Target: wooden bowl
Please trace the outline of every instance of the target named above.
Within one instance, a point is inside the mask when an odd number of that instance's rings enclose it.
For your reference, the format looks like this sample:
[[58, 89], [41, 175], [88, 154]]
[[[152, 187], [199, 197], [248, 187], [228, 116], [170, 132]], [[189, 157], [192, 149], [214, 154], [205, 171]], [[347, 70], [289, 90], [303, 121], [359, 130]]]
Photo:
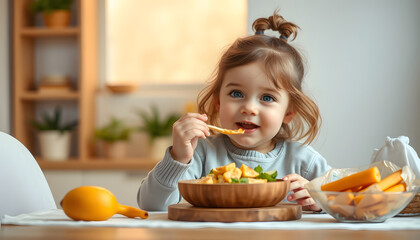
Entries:
[[133, 83], [129, 83], [131, 84], [108, 84], [107, 87], [111, 92], [120, 94], [125, 93], [130, 93], [135, 91], [138, 89], [138, 85]]
[[290, 181], [284, 181], [279, 179], [275, 182], [247, 184], [230, 184], [226, 183], [210, 184], [201, 184], [196, 182], [199, 180], [186, 180], [178, 182], [179, 191], [184, 199], [191, 204], [197, 207], [230, 208], [250, 208], [274, 206], [284, 199], [289, 191], [290, 185]]

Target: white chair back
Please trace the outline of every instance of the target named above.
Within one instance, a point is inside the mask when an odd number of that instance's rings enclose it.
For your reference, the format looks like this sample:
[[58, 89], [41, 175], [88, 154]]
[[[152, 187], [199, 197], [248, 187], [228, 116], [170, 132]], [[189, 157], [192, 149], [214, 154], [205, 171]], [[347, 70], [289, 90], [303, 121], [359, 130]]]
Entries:
[[48, 184], [44, 175], [38, 164], [32, 155], [23, 144], [13, 137], [0, 131], [0, 217], [6, 214], [12, 216], [24, 213], [53, 209], [57, 209], [54, 199]]

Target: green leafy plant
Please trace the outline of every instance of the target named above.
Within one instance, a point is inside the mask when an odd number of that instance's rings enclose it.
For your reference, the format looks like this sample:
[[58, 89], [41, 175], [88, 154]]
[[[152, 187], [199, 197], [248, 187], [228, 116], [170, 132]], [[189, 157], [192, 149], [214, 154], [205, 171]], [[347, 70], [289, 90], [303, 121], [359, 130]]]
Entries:
[[124, 141], [128, 141], [130, 137], [130, 135], [133, 130], [133, 128], [126, 126], [126, 125], [123, 121], [116, 118], [112, 118], [109, 124], [108, 124], [103, 127], [95, 129], [95, 138], [98, 139], [108, 142]]
[[32, 124], [37, 130], [42, 131], [59, 131], [62, 133], [65, 131], [70, 131], [74, 129], [77, 126], [78, 122], [77, 120], [72, 121], [66, 124], [61, 124], [61, 120], [62, 110], [60, 107], [56, 107], [52, 116], [51, 116], [45, 112], [42, 115], [42, 121], [32, 120]]
[[145, 111], [141, 111], [138, 113], [143, 122], [143, 124], [139, 129], [144, 132], [148, 133], [152, 142], [156, 137], [166, 136], [170, 136], [172, 132], [172, 126], [180, 117], [180, 115], [176, 114], [172, 114], [165, 118], [161, 117], [156, 106], [152, 106], [151, 110], [151, 114], [149, 114]]
[[70, 11], [72, 5], [74, 1], [75, 0], [39, 0], [32, 2], [30, 8], [34, 13], [45, 12], [50, 13], [51, 11], [58, 10], [66, 10]]

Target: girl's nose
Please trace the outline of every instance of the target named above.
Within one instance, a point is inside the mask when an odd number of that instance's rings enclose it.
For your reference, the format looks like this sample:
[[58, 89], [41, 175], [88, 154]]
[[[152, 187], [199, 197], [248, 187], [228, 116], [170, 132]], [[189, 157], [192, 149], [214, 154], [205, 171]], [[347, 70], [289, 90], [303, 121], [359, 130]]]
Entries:
[[253, 101], [249, 100], [251, 101], [248, 101], [244, 102], [241, 109], [241, 113], [244, 114], [252, 115], [254, 116], [258, 114], [258, 108], [257, 104]]

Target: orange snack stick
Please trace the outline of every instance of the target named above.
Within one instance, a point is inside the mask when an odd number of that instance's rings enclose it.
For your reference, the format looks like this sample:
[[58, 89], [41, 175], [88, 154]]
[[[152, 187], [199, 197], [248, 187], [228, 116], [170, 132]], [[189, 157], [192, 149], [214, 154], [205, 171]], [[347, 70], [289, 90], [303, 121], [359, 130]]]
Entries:
[[377, 184], [379, 190], [383, 191], [399, 183], [403, 180], [401, 176], [402, 170], [398, 170], [383, 179], [379, 182]]
[[337, 196], [331, 195], [327, 195], [327, 200], [328, 202], [333, 201], [336, 197]]
[[402, 192], [406, 191], [406, 184], [404, 183], [401, 183], [397, 184], [385, 190], [384, 192]]
[[380, 173], [377, 167], [374, 167], [369, 169], [353, 174], [332, 182], [326, 184], [321, 186], [321, 190], [324, 191], [341, 191], [359, 186], [366, 186], [374, 183], [378, 183], [381, 179]]
[[333, 211], [337, 213], [346, 217], [352, 216], [355, 210], [355, 207], [350, 205], [339, 205], [333, 204], [329, 206], [331, 209]]
[[362, 207], [358, 206], [355, 208], [355, 212], [354, 215], [356, 218], [357, 219], [362, 219], [367, 218], [365, 219], [374, 218], [378, 216], [381, 216], [389, 212], [390, 209], [389, 208], [386, 203], [387, 202], [376, 202], [378, 203], [367, 206]]
[[212, 125], [206, 125], [210, 128], [209, 129], [219, 132], [223, 134], [244, 134], [245, 132], [246, 131], [241, 128], [237, 129], [238, 130], [233, 130], [220, 128]]
[[356, 186], [358, 187], [354, 187], [350, 189], [347, 190], [350, 190], [352, 192], [359, 192], [360, 191], [365, 187], [361, 186]]
[[364, 195], [357, 195], [359, 196], [355, 196], [353, 200], [354, 205], [356, 205], [357, 206], [362, 199], [363, 199]]
[[[360, 208], [365, 208], [374, 205], [378, 204], [384, 200], [384, 196], [380, 193], [376, 194], [373, 194], [359, 195], [364, 197], [358, 202], [357, 207]], [[358, 195], [357, 197], [359, 197]]]
[[354, 196], [351, 192], [343, 193], [345, 192], [341, 193], [337, 196], [336, 197], [334, 201], [334, 204], [339, 205], [350, 205], [352, 202], [354, 198]]

